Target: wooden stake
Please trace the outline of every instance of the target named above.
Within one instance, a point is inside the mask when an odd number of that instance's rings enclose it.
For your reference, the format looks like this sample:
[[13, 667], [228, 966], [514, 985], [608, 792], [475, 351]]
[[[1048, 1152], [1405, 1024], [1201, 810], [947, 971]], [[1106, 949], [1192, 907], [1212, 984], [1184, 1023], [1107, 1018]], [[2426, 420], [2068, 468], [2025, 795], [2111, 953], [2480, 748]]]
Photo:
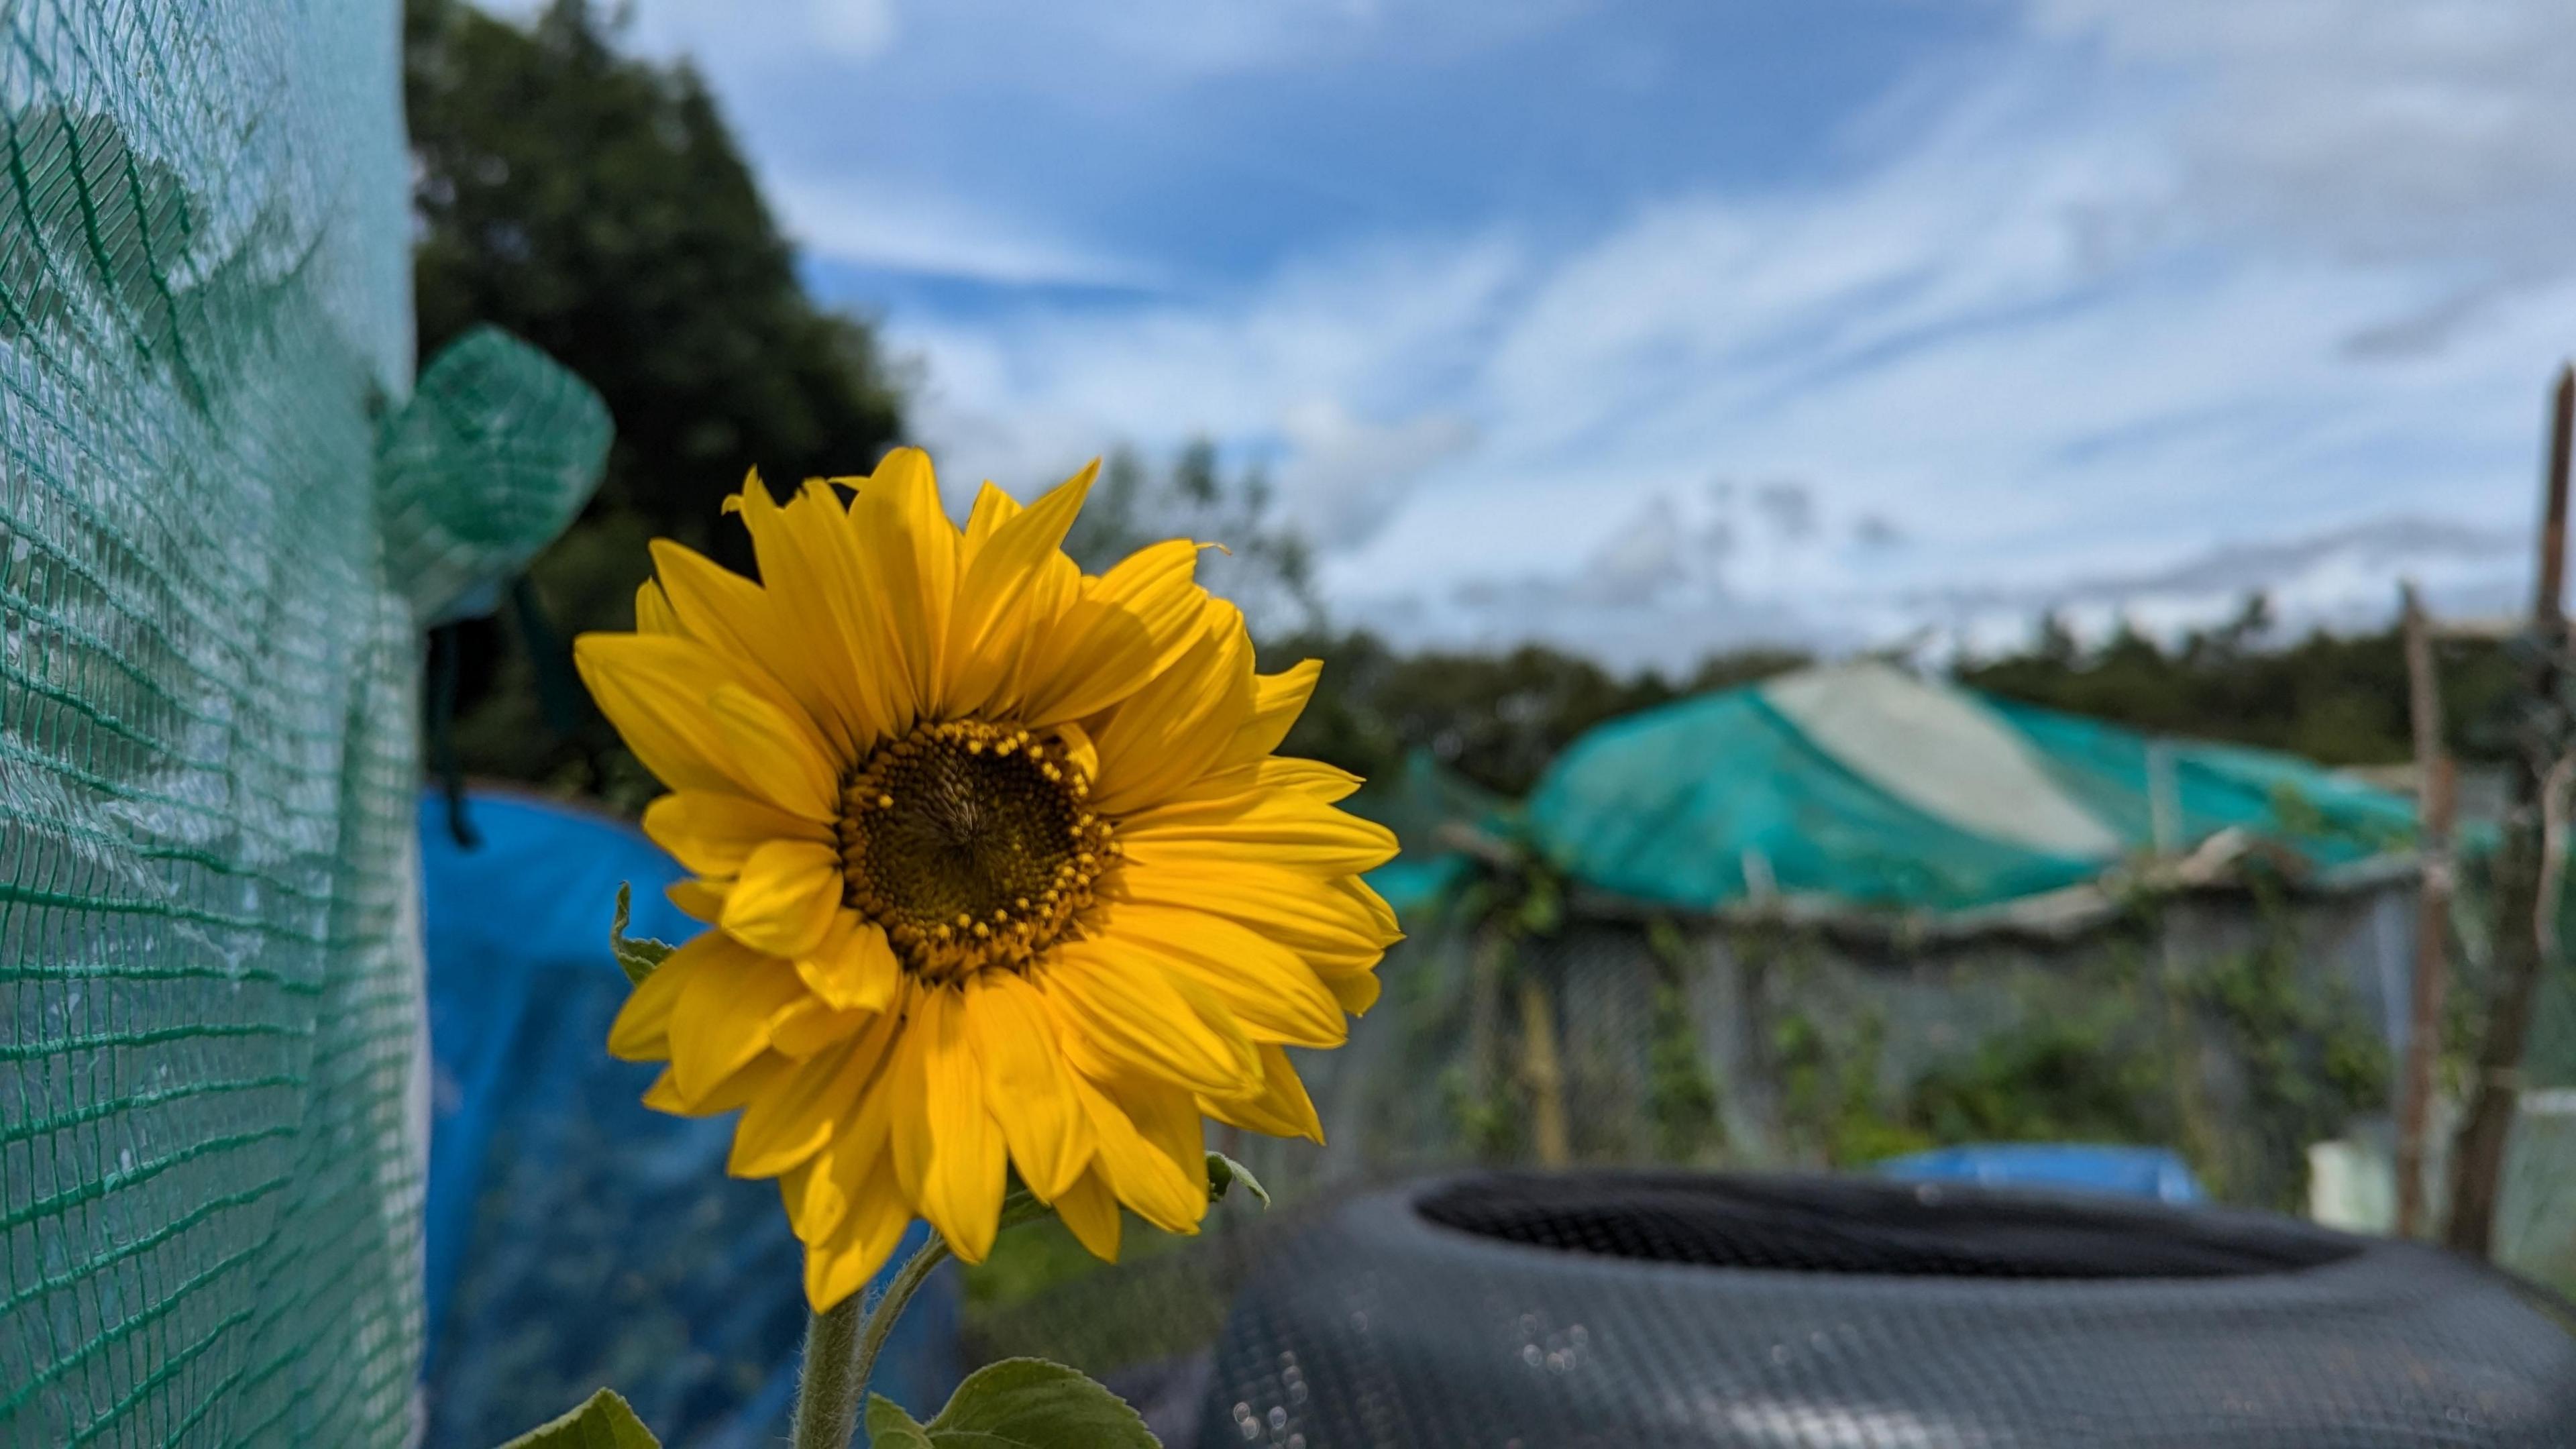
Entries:
[[1572, 1164], [1563, 1068], [1554, 1017], [1542, 984], [1533, 976], [1525, 975], [1519, 988], [1524, 1078], [1530, 1093], [1532, 1108], [1532, 1142], [1540, 1166], [1560, 1170]]
[[[2517, 760], [2514, 804], [2497, 857], [2496, 992], [2482, 1042], [2470, 1106], [2454, 1140], [2450, 1217], [2445, 1240], [2454, 1250], [2480, 1257], [2490, 1256], [2506, 1151], [2519, 1099], [2520, 1067], [2541, 974], [2543, 946], [2535, 919], [2544, 892], [2540, 889], [2542, 797], [2553, 761]], [[2532, 625], [2544, 650], [2526, 686], [2535, 698], [2548, 699], [2557, 684], [2556, 654], [2563, 642], [2565, 549], [2571, 452], [2576, 452], [2576, 367], [2562, 369], [2555, 391]]]
[[2403, 627], [2418, 786], [2420, 884], [2415, 958], [2410, 995], [2410, 1020], [2400, 1099], [2395, 1161], [2398, 1234], [2412, 1237], [2426, 1228], [2425, 1145], [2429, 1131], [2447, 980], [2446, 950], [2452, 883], [2451, 837], [2456, 801], [2456, 781], [2452, 761], [2443, 746], [2439, 689], [2429, 624], [2412, 582], [2401, 585]]

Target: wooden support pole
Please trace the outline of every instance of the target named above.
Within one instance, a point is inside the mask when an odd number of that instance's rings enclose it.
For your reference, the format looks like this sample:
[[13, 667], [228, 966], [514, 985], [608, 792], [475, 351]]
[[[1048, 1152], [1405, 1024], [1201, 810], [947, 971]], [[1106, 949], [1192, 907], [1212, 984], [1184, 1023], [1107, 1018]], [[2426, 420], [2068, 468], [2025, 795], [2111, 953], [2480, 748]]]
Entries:
[[2444, 747], [2439, 687], [2429, 622], [2412, 582], [2402, 585], [2402, 619], [2418, 790], [2420, 887], [2408, 1033], [2399, 1105], [2395, 1163], [2398, 1234], [2411, 1237], [2423, 1234], [2427, 1225], [2425, 1144], [2430, 1131], [2447, 979], [2448, 924], [2453, 884], [2451, 842], [2456, 800], [2456, 779], [2452, 761]]
[[[2496, 987], [2483, 1039], [2470, 1104], [2454, 1141], [2450, 1214], [2445, 1240], [2454, 1250], [2480, 1257], [2490, 1256], [2506, 1151], [2519, 1099], [2520, 1068], [2542, 968], [2543, 943], [2536, 919], [2541, 901], [2543, 796], [2554, 761], [2525, 759], [2516, 761], [2515, 796], [2497, 859]], [[2576, 451], [2576, 366], [2561, 370], [2554, 396], [2532, 627], [2543, 650], [2526, 685], [2535, 698], [2548, 699], [2557, 685], [2556, 658], [2565, 636], [2564, 575], [2571, 453]]]
[[1570, 1167], [1572, 1160], [1561, 1049], [1553, 1013], [1543, 986], [1533, 975], [1524, 975], [1519, 992], [1524, 1080], [1530, 1095], [1532, 1115], [1532, 1142], [1539, 1165], [1551, 1169]]

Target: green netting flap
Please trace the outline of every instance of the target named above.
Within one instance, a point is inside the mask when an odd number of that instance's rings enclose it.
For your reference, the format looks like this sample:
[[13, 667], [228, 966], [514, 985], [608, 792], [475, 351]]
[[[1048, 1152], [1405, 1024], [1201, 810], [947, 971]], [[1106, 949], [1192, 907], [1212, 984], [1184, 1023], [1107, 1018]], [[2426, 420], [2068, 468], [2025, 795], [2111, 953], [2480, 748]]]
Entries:
[[518, 570], [569, 523], [599, 482], [612, 436], [610, 417], [596, 392], [541, 351], [495, 328], [484, 326], [451, 343], [424, 369], [409, 403], [386, 419], [376, 445], [376, 487], [383, 513], [388, 569], [425, 623], [490, 609], [487, 585]]
[[[401, 1446], [419, 1424], [421, 1196], [429, 1086], [423, 1060], [416, 834], [419, 602], [530, 550], [576, 501], [601, 444], [595, 400], [503, 338], [478, 340], [442, 364], [413, 407], [407, 161], [399, 104], [400, 11], [388, 0], [29, 0], [0, 9], [0, 137], [10, 161], [0, 199], [0, 1446]], [[391, 464], [386, 507], [370, 485], [382, 441]]]

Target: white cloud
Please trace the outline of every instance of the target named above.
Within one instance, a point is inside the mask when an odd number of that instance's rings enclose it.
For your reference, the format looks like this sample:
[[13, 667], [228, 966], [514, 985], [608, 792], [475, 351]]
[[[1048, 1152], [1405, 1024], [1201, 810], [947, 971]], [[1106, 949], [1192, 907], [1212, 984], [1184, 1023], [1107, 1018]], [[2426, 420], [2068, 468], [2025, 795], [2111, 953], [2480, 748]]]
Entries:
[[2202, 202], [2256, 231], [2325, 242], [2358, 255], [2432, 257], [2477, 268], [2557, 270], [2567, 265], [2566, 232], [2576, 193], [2576, 26], [2565, 6], [2546, 0], [2183, 0], [2031, 0], [2031, 15], [2046, 32], [2094, 40], [2119, 57], [2169, 65], [2191, 96], [2177, 130]]
[[[2422, 529], [2351, 542], [2391, 518], [2431, 518], [2486, 531], [2524, 527], [2544, 375], [2576, 335], [2576, 283], [2559, 236], [2576, 200], [2576, 30], [2549, 5], [2488, 0], [2018, 0], [2031, 27], [1992, 68], [1853, 124], [1854, 169], [1790, 186], [1677, 188], [1543, 244], [1508, 220], [1303, 253], [1249, 284], [1160, 277], [991, 205], [830, 167], [775, 175], [771, 186], [794, 233], [822, 256], [988, 282], [1132, 288], [1117, 303], [894, 317], [889, 341], [926, 365], [912, 420], [957, 485], [987, 475], [1023, 492], [1119, 440], [1161, 450], [1200, 432], [1274, 461], [1284, 506], [1325, 545], [1322, 580], [1340, 611], [1414, 637], [1488, 641], [1538, 633], [1641, 661], [1759, 637], [1862, 643], [1931, 621], [1985, 638], [2054, 600], [2106, 619], [2203, 620], [2265, 585], [2298, 617], [2369, 618], [2405, 569], [2466, 602], [2522, 567], [2510, 550], [2461, 553]], [[1079, 23], [1087, 49], [1168, 77], [1301, 63], [1394, 31], [1474, 44], [1476, 7], [1260, 0], [1210, 10], [1157, 0], [1114, 12], [1015, 11], [996, 68], [1013, 76]], [[853, 55], [952, 40], [999, 13], [974, 0], [949, 13], [815, 0], [803, 32], [839, 24]], [[646, 15], [740, 49], [711, 0], [651, 0]], [[1811, 527], [1766, 526], [1755, 490], [1796, 479]], [[2344, 539], [2323, 551], [2226, 552], [2250, 539]], [[2240, 564], [2223, 582], [2186, 566], [2217, 556]]]
[[1165, 297], [1122, 309], [1043, 309], [998, 322], [943, 322], [891, 328], [892, 344], [920, 355], [929, 380], [913, 411], [916, 431], [966, 476], [991, 476], [1016, 488], [1121, 440], [1159, 451], [1201, 433], [1246, 444], [1278, 440], [1282, 500], [1319, 531], [1349, 535], [1373, 522], [1371, 503], [1467, 445], [1472, 425], [1440, 407], [1424, 381], [1468, 366], [1476, 350], [1476, 328], [1524, 265], [1514, 247], [1491, 241], [1376, 250], [1284, 272], [1250, 295], [1217, 302]]
[[1280, 483], [1288, 514], [1321, 548], [1336, 549], [1362, 542], [1389, 518], [1427, 469], [1472, 447], [1476, 429], [1455, 413], [1425, 413], [1394, 424], [1373, 424], [1352, 416], [1341, 401], [1325, 395], [1294, 402], [1280, 415], [1280, 428], [1292, 453]]
[[830, 53], [851, 58], [872, 58], [891, 48], [898, 34], [894, 0], [809, 0], [805, 7], [810, 20], [812, 37]]
[[763, 189], [790, 236], [810, 254], [856, 265], [1011, 285], [1048, 284], [1131, 287], [1150, 286], [1152, 279], [1137, 267], [1047, 235], [1043, 229], [1017, 218], [988, 214], [958, 198], [880, 178], [846, 175], [823, 179], [785, 172], [764, 178]]

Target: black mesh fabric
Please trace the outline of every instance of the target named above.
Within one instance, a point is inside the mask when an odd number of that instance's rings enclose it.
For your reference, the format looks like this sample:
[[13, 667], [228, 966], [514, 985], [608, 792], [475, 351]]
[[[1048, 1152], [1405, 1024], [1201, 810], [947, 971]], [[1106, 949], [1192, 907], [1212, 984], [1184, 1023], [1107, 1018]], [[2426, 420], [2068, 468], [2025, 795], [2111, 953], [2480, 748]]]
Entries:
[[2502, 1275], [2419, 1245], [2350, 1237], [2267, 1215], [1981, 1189], [1847, 1180], [1605, 1173], [1476, 1175], [1358, 1199], [1275, 1255], [1241, 1294], [1216, 1351], [1197, 1442], [1204, 1448], [1343, 1449], [1347, 1446], [1605, 1449], [1617, 1446], [1761, 1446], [1765, 1449], [1988, 1449], [1992, 1446], [2167, 1446], [2196, 1449], [2368, 1449], [2425, 1446], [2549, 1449], [2576, 1444], [2576, 1339], [2563, 1304]]
[[1548, 1248], [1657, 1262], [1723, 1267], [1909, 1276], [2016, 1278], [2180, 1278], [2229, 1276], [2322, 1265], [2360, 1252], [2363, 1241], [2282, 1218], [2135, 1209], [2117, 1200], [2092, 1202], [2072, 1213], [2061, 1199], [1953, 1192], [1947, 1185], [1896, 1185], [1857, 1179], [1724, 1177], [1638, 1174], [1615, 1177], [1486, 1177], [1455, 1183], [1418, 1199], [1420, 1217], [1471, 1234]]

